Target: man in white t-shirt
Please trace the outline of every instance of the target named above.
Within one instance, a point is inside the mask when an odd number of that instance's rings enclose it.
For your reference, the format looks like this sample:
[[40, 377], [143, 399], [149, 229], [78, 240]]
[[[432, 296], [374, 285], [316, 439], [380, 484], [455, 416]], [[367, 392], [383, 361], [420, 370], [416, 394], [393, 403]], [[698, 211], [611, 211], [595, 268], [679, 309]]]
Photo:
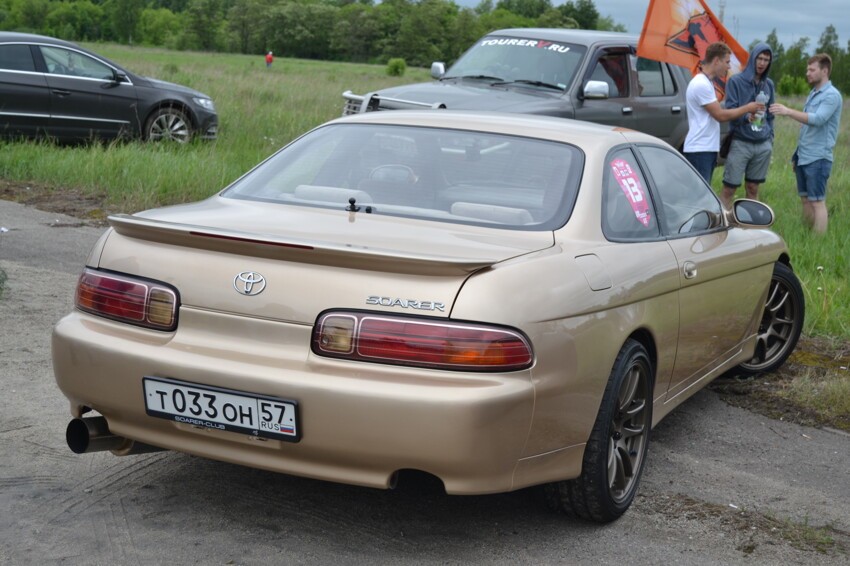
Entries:
[[753, 102], [737, 108], [723, 109], [717, 99], [713, 81], [717, 78], [725, 78], [730, 67], [731, 49], [721, 41], [708, 45], [701, 70], [690, 82], [687, 88], [686, 96], [689, 130], [684, 143], [683, 154], [686, 158], [706, 180], [710, 184], [720, 145], [720, 122], [726, 122], [764, 109], [764, 105]]

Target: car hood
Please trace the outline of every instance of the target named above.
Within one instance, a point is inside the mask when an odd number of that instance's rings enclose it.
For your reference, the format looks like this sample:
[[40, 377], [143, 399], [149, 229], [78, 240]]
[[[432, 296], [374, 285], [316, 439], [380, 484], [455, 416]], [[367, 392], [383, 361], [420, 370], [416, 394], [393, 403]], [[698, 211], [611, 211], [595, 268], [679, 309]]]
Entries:
[[[554, 246], [553, 232], [514, 231], [324, 209], [215, 197], [199, 203], [165, 208], [138, 214], [109, 217], [112, 230], [99, 256], [99, 267], [167, 282], [177, 288], [184, 306], [265, 318], [311, 324], [322, 311], [334, 308], [362, 308], [446, 317], [464, 281], [473, 273], [505, 260]], [[268, 287], [258, 296], [246, 296], [237, 276], [246, 272], [261, 274]]]
[[[448, 109], [461, 109], [481, 111], [493, 111], [535, 113], [535, 106], [545, 107], [564, 103], [564, 93], [535, 87], [511, 86], [490, 86], [490, 82], [477, 80], [449, 79], [437, 82], [415, 84], [383, 89], [377, 93], [382, 97], [432, 104], [443, 104]], [[392, 101], [382, 100], [381, 108], [396, 109], [412, 108], [411, 106]]]
[[196, 90], [178, 84], [149, 77], [142, 77], [149, 82], [152, 87], [179, 92], [190, 96], [202, 98], [210, 98], [209, 96]]

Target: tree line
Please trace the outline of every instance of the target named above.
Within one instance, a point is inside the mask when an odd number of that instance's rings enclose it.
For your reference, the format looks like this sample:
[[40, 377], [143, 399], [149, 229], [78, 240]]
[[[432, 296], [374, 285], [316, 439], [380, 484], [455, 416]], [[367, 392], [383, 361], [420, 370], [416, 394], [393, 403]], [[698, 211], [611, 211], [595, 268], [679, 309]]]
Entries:
[[[550, 0], [483, 0], [474, 8], [461, 7], [449, 0], [309, 0], [0, 0], [0, 29], [33, 32], [75, 41], [102, 41], [163, 47], [179, 50], [199, 50], [256, 54], [272, 51], [279, 56], [357, 62], [384, 63], [397, 57], [414, 66], [429, 66], [432, 61], [453, 62], [482, 35], [496, 29], [519, 27], [546, 27], [625, 31], [624, 27], [598, 12], [593, 0], [570, 0], [555, 7]], [[782, 95], [807, 93], [805, 74], [808, 56], [817, 52], [827, 52], [833, 57], [833, 82], [843, 93], [850, 93], [850, 42], [842, 49], [835, 28], [829, 24], [816, 43], [805, 37], [786, 47], [779, 43], [775, 28], [765, 39], [775, 54], [770, 74]]]
[[39, 33], [73, 41], [103, 41], [165, 47], [178, 50], [198, 50], [260, 54], [270, 50], [276, 54], [293, 57], [358, 62], [384, 63], [391, 58], [404, 58], [408, 65], [429, 66], [433, 60], [452, 62], [477, 39], [490, 30], [512, 27], [547, 27], [624, 30], [609, 18], [600, 16], [592, 0], [571, 0], [557, 7], [548, 0], [483, 0], [474, 8], [462, 8], [450, 0], [386, 0], [376, 3], [371, 0], [0, 0], [0, 29]]
[[[815, 44], [807, 37], [802, 37], [787, 48], [778, 41], [776, 29], [773, 29], [764, 41], [770, 46], [773, 53], [773, 59], [769, 73], [780, 95], [802, 95], [811, 90], [805, 79], [808, 58], [815, 53], [828, 53], [832, 59], [833, 64], [830, 78], [835, 86], [845, 95], [850, 95], [850, 40], [845, 48], [841, 47], [835, 27], [829, 24]], [[760, 40], [751, 43], [751, 48]]]

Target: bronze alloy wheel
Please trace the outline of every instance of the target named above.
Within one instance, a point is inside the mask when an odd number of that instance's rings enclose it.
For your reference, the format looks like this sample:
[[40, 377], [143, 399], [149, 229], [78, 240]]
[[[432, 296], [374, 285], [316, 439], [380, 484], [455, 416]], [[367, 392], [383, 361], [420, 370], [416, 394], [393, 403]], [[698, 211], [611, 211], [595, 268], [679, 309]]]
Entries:
[[801, 332], [805, 310], [805, 302], [802, 288], [799, 281], [791, 268], [781, 263], [776, 263], [758, 331], [756, 347], [754, 357], [749, 361], [740, 365], [739, 369], [748, 374], [771, 372], [781, 366], [795, 348]]
[[612, 417], [609, 432], [609, 440], [607, 466], [608, 472], [608, 485], [611, 497], [614, 501], [622, 503], [634, 492], [633, 488], [639, 477], [646, 451], [650, 425], [647, 408], [649, 403], [648, 391], [651, 378], [650, 369], [645, 359], [636, 358], [628, 369], [620, 387], [616, 409]]
[[604, 523], [616, 520], [628, 509], [634, 499], [646, 460], [649, 445], [652, 415], [652, 395], [653, 375], [652, 364], [646, 348], [636, 340], [629, 339], [621, 349], [613, 366], [598, 415], [585, 449], [581, 475], [575, 480], [555, 482], [544, 486], [544, 495], [550, 508], [571, 516]]

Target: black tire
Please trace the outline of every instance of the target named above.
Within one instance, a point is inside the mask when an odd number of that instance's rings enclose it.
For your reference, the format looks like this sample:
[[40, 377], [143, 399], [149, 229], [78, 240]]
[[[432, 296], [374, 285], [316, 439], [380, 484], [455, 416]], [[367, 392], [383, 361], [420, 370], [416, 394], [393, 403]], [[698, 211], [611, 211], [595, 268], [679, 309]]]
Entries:
[[149, 141], [173, 141], [179, 143], [187, 143], [192, 140], [193, 133], [192, 124], [188, 117], [181, 109], [174, 107], [164, 107], [154, 111], [145, 123], [144, 138]]
[[751, 360], [738, 366], [736, 373], [750, 375], [771, 372], [779, 368], [787, 359], [795, 348], [800, 336], [805, 316], [805, 300], [801, 284], [791, 268], [783, 263], [776, 262], [758, 332], [755, 354]]
[[543, 487], [549, 508], [573, 517], [604, 523], [616, 520], [629, 508], [636, 494], [648, 452], [652, 418], [653, 367], [644, 345], [630, 338], [619, 352], [609, 378], [598, 415], [585, 449], [581, 474], [577, 479], [552, 483]]

